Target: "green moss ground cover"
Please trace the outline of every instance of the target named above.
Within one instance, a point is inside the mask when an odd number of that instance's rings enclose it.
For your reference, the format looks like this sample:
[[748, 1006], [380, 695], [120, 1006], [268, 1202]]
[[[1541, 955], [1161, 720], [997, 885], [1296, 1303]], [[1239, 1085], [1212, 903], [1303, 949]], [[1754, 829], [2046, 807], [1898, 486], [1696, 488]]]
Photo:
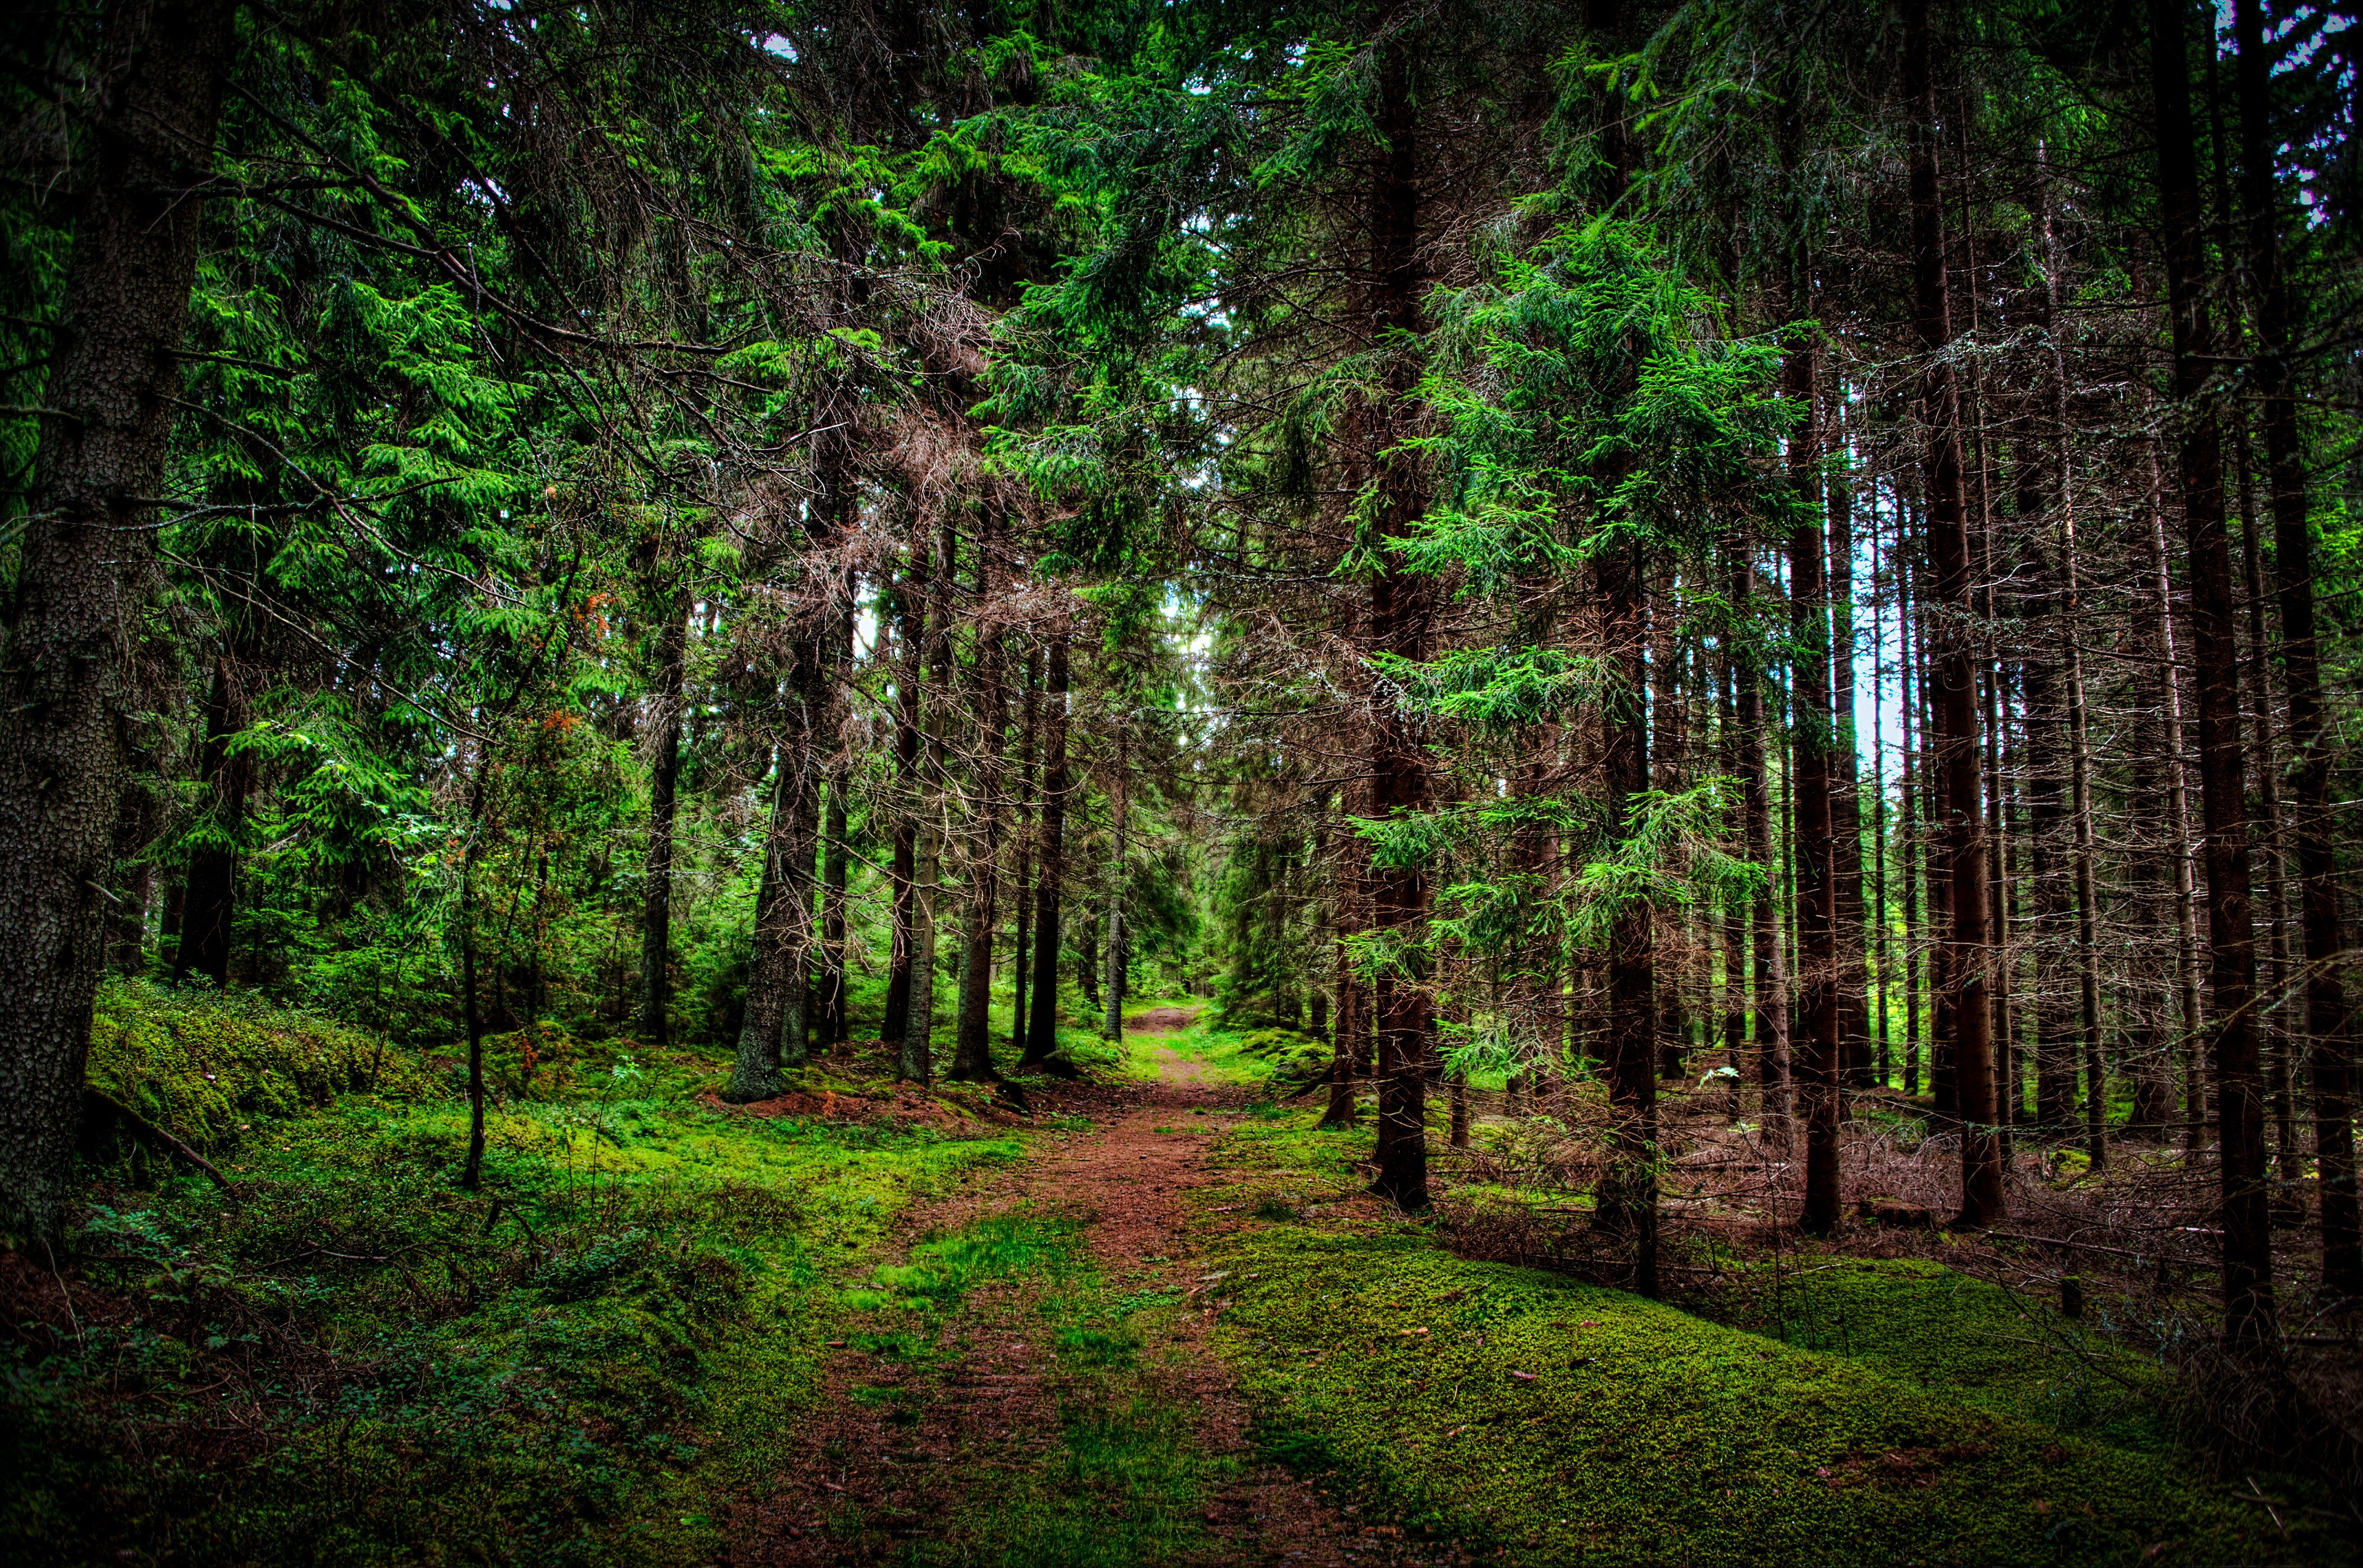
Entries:
[[1125, 1077], [1142, 1081], [1155, 1081], [1162, 1073], [1159, 1051], [1168, 1051], [1198, 1066], [1203, 1084], [1215, 1087], [1254, 1087], [1328, 1058], [1328, 1048], [1294, 1031], [1276, 1028], [1236, 1029], [1221, 1025], [1213, 1006], [1203, 999], [1182, 996], [1127, 1004], [1127, 1019], [1153, 1010], [1178, 1008], [1197, 1013], [1188, 1027], [1170, 1032], [1127, 1037], [1118, 1071]]
[[709, 1560], [720, 1541], [713, 1499], [770, 1482], [831, 1336], [852, 1312], [839, 1287], [906, 1203], [1023, 1152], [1018, 1139], [723, 1115], [693, 1098], [719, 1074], [704, 1060], [544, 1042], [530, 1093], [494, 1110], [483, 1190], [456, 1189], [467, 1118], [442, 1069], [372, 1046], [365, 1074], [349, 1033], [216, 1000], [116, 989], [96, 1060], [120, 1096], [213, 1152], [238, 1185], [233, 1203], [205, 1180], [127, 1160], [98, 1171], [100, 1204], [77, 1249], [90, 1286], [69, 1325], [37, 1309], [41, 1280], [14, 1278], [0, 1465], [0, 1559], [272, 1563], [692, 1562]]
[[879, 1266], [846, 1300], [863, 1319], [850, 1343], [886, 1364], [876, 1384], [854, 1390], [855, 1399], [883, 1408], [886, 1424], [915, 1431], [929, 1415], [957, 1407], [984, 1362], [1013, 1338], [1048, 1353], [1045, 1445], [1034, 1462], [1012, 1466], [989, 1444], [928, 1481], [942, 1508], [940, 1526], [898, 1542], [856, 1502], [841, 1505], [828, 1525], [842, 1551], [881, 1553], [911, 1564], [989, 1564], [998, 1568], [1110, 1568], [1204, 1559], [1206, 1497], [1234, 1473], [1234, 1461], [1208, 1453], [1195, 1439], [1192, 1412], [1168, 1390], [1179, 1291], [1107, 1278], [1093, 1262], [1077, 1220], [1019, 1207], [915, 1245], [902, 1263]]
[[1702, 1304], [1719, 1321], [1862, 1364], [1899, 1382], [1947, 1394], [1969, 1405], [2135, 1452], [2173, 1454], [2178, 1443], [2163, 1409], [2173, 1396], [2172, 1375], [2156, 1360], [2112, 1331], [2104, 1312], [2091, 1324], [2069, 1322], [2047, 1305], [1927, 1260], [1807, 1257], [1784, 1265], [1751, 1264]]
[[[2008, 1365], [2004, 1341], [2028, 1327], [2016, 1305], [1932, 1265], [1833, 1269], [1783, 1299], [1791, 1341], [1714, 1322], [1669, 1306], [1533, 1271], [1455, 1258], [1416, 1223], [1329, 1218], [1322, 1199], [1349, 1192], [1364, 1138], [1313, 1132], [1310, 1112], [1239, 1128], [1223, 1148], [1241, 1179], [1209, 1201], [1208, 1261], [1228, 1296], [1217, 1334], [1271, 1452], [1366, 1496], [1415, 1529], [1503, 1549], [1509, 1560], [1534, 1563], [2171, 1562], [2352, 1561], [2351, 1547], [2292, 1519], [2288, 1540], [2257, 1509], [2208, 1485], [2191, 1455], [2143, 1451], [2164, 1438], [2121, 1410], [2108, 1421], [2050, 1392], [2059, 1371], [2049, 1356]], [[1851, 1355], [1794, 1343], [1809, 1321], [1828, 1334], [1842, 1316], [1858, 1331]], [[1928, 1345], [1908, 1328], [1925, 1309]], [[1262, 1217], [1215, 1221], [1213, 1208]]]

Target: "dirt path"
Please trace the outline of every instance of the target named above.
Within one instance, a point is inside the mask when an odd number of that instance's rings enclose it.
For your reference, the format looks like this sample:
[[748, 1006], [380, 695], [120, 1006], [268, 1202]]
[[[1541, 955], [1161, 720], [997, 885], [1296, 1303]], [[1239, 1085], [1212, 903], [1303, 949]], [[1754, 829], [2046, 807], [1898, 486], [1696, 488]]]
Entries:
[[[828, 1366], [820, 1415], [797, 1463], [766, 1501], [737, 1511], [729, 1563], [998, 1562], [1050, 1568], [1066, 1562], [1270, 1562], [1313, 1568], [1448, 1562], [1446, 1555], [1359, 1524], [1310, 1484], [1257, 1459], [1247, 1438], [1248, 1415], [1206, 1343], [1208, 1316], [1188, 1309], [1142, 1348], [1137, 1369], [1119, 1375], [1078, 1369], [1048, 1344], [1036, 1286], [1023, 1282], [974, 1292], [945, 1328], [937, 1365], [922, 1370], [842, 1350]], [[1046, 1110], [1092, 1117], [1093, 1129], [908, 1220], [910, 1241], [1012, 1210], [1069, 1215], [1085, 1222], [1085, 1242], [1105, 1285], [1136, 1292], [1184, 1291], [1196, 1277], [1182, 1229], [1186, 1193], [1221, 1178], [1206, 1154], [1243, 1103], [1243, 1092], [1203, 1087], [1190, 1063], [1160, 1050], [1167, 1077], [1154, 1085], [1077, 1087]], [[1064, 1432], [1071, 1410], [1096, 1398], [1136, 1404], [1142, 1394], [1181, 1414], [1185, 1441], [1218, 1480], [1132, 1555], [1048, 1537], [1033, 1541], [988, 1518], [994, 1495], [1031, 1488], [1086, 1517], [1129, 1519], [1125, 1497], [1080, 1493]]]

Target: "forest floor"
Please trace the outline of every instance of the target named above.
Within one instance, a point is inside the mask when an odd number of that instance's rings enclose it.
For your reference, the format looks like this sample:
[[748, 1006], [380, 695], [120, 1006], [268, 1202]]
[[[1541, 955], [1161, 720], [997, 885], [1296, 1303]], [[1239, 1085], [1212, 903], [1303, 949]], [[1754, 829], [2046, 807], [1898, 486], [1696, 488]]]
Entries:
[[1963, 1269], [1949, 1247], [1869, 1257], [1877, 1234], [1760, 1255], [1683, 1241], [1678, 1303], [1588, 1284], [1526, 1244], [1544, 1222], [1581, 1239], [1590, 1211], [1519, 1176], [1521, 1139], [1560, 1124], [1479, 1103], [1474, 1151], [1435, 1149], [1436, 1209], [1405, 1216], [1369, 1197], [1369, 1129], [1321, 1130], [1321, 1099], [1275, 1089], [1305, 1046], [1287, 1031], [1224, 1032], [1187, 998], [1142, 1004], [1120, 1055], [1073, 1032], [1094, 1081], [1028, 1083], [1029, 1117], [975, 1085], [900, 1086], [874, 1043], [834, 1052], [774, 1102], [724, 1106], [715, 1060], [695, 1051], [518, 1034], [493, 1042], [491, 1145], [481, 1191], [453, 1185], [467, 1121], [455, 1066], [295, 1013], [128, 984], [103, 998], [93, 1080], [212, 1154], [219, 1181], [137, 1150], [99, 1166], [77, 1252], [62, 1263], [0, 1253], [0, 1561], [268, 1565], [426, 1562], [847, 1564], [998, 1568], [1337, 1564], [2332, 1563], [2363, 1562], [2351, 1499], [2212, 1461], [2170, 1419], [2173, 1377], [2126, 1302], [2095, 1292], [2084, 1321]]
[[907, 1231], [935, 1245], [984, 1236], [1039, 1249], [1029, 1267], [971, 1290], [925, 1344], [873, 1338], [839, 1346], [826, 1371], [821, 1410], [773, 1496], [738, 1518], [728, 1562], [766, 1565], [903, 1561], [1088, 1563], [1161, 1560], [1334, 1564], [1449, 1562], [1457, 1553], [1407, 1542], [1254, 1448], [1246, 1407], [1205, 1342], [1213, 1312], [1185, 1227], [1187, 1198], [1222, 1177], [1208, 1155], [1243, 1116], [1248, 1090], [1209, 1084], [1200, 1058], [1149, 1041], [1188, 1028], [1194, 1014], [1166, 1008], [1130, 1021], [1160, 1072], [1154, 1084], [1072, 1089], [1060, 1096], [1060, 1113], [1091, 1124], [1021, 1166], [994, 1173], [908, 1217]]

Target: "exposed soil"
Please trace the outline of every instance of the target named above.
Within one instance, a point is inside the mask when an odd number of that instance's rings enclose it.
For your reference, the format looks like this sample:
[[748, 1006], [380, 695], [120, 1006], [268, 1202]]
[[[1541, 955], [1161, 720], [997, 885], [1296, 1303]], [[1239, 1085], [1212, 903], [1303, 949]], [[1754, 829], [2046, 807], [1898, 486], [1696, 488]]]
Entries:
[[[830, 1364], [815, 1424], [771, 1496], [737, 1510], [728, 1563], [841, 1564], [886, 1561], [978, 1561], [962, 1541], [959, 1507], [1002, 1474], [1036, 1467], [1060, 1448], [1059, 1396], [1083, 1377], [1058, 1364], [1023, 1285], [976, 1291], [949, 1331], [945, 1367], [922, 1375], [847, 1350]], [[1166, 1079], [1151, 1086], [1076, 1086], [1059, 1094], [1055, 1110], [1092, 1116], [1092, 1132], [905, 1219], [906, 1242], [1023, 1203], [1080, 1218], [1104, 1277], [1147, 1288], [1193, 1286], [1199, 1271], [1185, 1260], [1182, 1196], [1221, 1177], [1205, 1156], [1244, 1097], [1240, 1091], [1200, 1086], [1193, 1064], [1160, 1051]], [[1446, 1549], [1406, 1541], [1350, 1518], [1309, 1483], [1252, 1456], [1246, 1411], [1205, 1342], [1214, 1307], [1184, 1312], [1171, 1336], [1142, 1360], [1159, 1393], [1193, 1415], [1196, 1439], [1206, 1452], [1237, 1461], [1236, 1480], [1205, 1498], [1206, 1547], [1189, 1560], [1204, 1564], [1263, 1562], [1315, 1568], [1446, 1562]], [[882, 1402], [879, 1394], [905, 1385], [915, 1398]], [[1185, 1027], [1191, 1016], [1173, 1009], [1168, 1028]]]
[[1201, 1010], [1186, 1010], [1175, 1006], [1149, 1010], [1132, 1019], [1126, 1021], [1125, 1028], [1127, 1034], [1156, 1034], [1180, 1032], [1195, 1021]]

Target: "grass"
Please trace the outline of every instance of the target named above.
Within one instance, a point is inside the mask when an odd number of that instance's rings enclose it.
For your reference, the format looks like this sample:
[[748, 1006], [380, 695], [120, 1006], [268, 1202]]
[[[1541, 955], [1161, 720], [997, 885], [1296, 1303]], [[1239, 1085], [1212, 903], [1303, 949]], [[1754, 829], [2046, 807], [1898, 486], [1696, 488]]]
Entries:
[[1179, 1009], [1196, 1013], [1191, 1023], [1179, 1032], [1126, 1036], [1122, 1076], [1137, 1080], [1152, 1080], [1161, 1077], [1160, 1053], [1168, 1051], [1200, 1066], [1201, 1081], [1211, 1086], [1252, 1087], [1265, 1084], [1297, 1054], [1314, 1047], [1308, 1038], [1289, 1030], [1232, 1030], [1217, 1024], [1212, 1004], [1202, 998], [1182, 997], [1148, 999], [1126, 1005], [1127, 1021], [1156, 1010]]
[[1776, 1284], [1767, 1264], [1747, 1266], [1706, 1303], [1715, 1320], [1874, 1369], [1897, 1382], [1946, 1394], [1983, 1410], [2080, 1436], [2124, 1452], [2170, 1455], [2178, 1446], [2161, 1410], [2172, 1395], [2172, 1377], [2156, 1360], [2129, 1348], [2099, 1325], [2072, 1323], [2047, 1308], [1994, 1285], [1922, 1260], [1816, 1259]]
[[[457, 1190], [467, 1115], [438, 1068], [310, 1021], [226, 999], [113, 988], [95, 1058], [116, 1095], [213, 1154], [237, 1183], [237, 1201], [137, 1152], [94, 1170], [97, 1207], [77, 1246], [85, 1288], [72, 1320], [39, 1310], [44, 1281], [7, 1277], [12, 1326], [0, 1467], [16, 1478], [0, 1502], [0, 1556], [17, 1560], [341, 1564], [445, 1560], [668, 1563], [709, 1561], [722, 1542], [714, 1499], [772, 1483], [798, 1412], [815, 1396], [824, 1343], [856, 1310], [832, 1277], [871, 1261], [896, 1212], [979, 1167], [1020, 1157], [1020, 1140], [722, 1115], [693, 1098], [719, 1077], [716, 1065], [682, 1053], [626, 1055], [555, 1037], [507, 1042], [492, 1065], [518, 1095], [494, 1109], [483, 1191]], [[910, 1299], [955, 1295], [993, 1259], [949, 1253], [918, 1259], [900, 1286]]]
[[951, 1505], [941, 1525], [894, 1549], [868, 1518], [846, 1516], [839, 1527], [847, 1551], [897, 1550], [905, 1563], [1119, 1568], [1200, 1558], [1208, 1543], [1202, 1523], [1208, 1494], [1234, 1473], [1235, 1465], [1196, 1443], [1192, 1411], [1168, 1392], [1162, 1379], [1178, 1291], [1123, 1289], [1098, 1273], [1073, 1219], [1014, 1209], [914, 1246], [904, 1262], [874, 1271], [885, 1289], [855, 1297], [872, 1327], [852, 1343], [899, 1365], [893, 1379], [854, 1395], [890, 1408], [889, 1424], [915, 1425], [923, 1409], [960, 1395], [991, 1342], [1019, 1335], [1052, 1353], [1042, 1384], [1050, 1423], [1048, 1450], [1026, 1464], [1010, 1465], [984, 1442], [935, 1474], [930, 1488]]
[[2351, 1561], [2351, 1546], [2293, 1520], [2286, 1541], [2263, 1514], [2204, 1483], [2188, 1455], [2158, 1451], [2129, 1411], [2064, 1397], [2059, 1356], [2009, 1357], [2004, 1343], [2029, 1325], [2005, 1295], [1926, 1265], [1835, 1269], [1782, 1296], [1781, 1316], [1760, 1334], [1616, 1291], [1448, 1254], [1416, 1222], [1325, 1220], [1321, 1202], [1351, 1188], [1348, 1165], [1368, 1139], [1313, 1131], [1309, 1113], [1237, 1129], [1222, 1150], [1242, 1178], [1210, 1202], [1236, 1213], [1276, 1194], [1270, 1220], [1209, 1220], [1209, 1265], [1229, 1275], [1216, 1339], [1255, 1414], [1265, 1452], [1392, 1513], [1413, 1532], [1454, 1538], [1521, 1562], [1758, 1563], [1930, 1561], [2012, 1563]]

